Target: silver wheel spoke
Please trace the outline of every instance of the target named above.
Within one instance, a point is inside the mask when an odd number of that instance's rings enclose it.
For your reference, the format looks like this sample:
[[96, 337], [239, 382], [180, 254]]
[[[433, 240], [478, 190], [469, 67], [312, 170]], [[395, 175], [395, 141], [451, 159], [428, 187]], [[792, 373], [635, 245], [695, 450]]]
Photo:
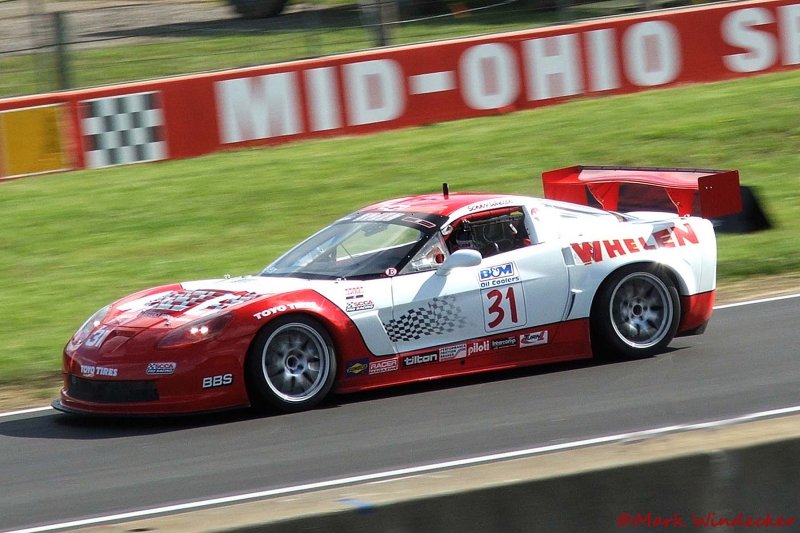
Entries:
[[637, 272], [629, 275], [621, 280], [613, 292], [610, 303], [613, 328], [624, 342], [636, 348], [647, 348], [660, 342], [668, 333], [673, 317], [673, 309], [668, 288], [660, 278], [647, 272]]
[[327, 344], [318, 331], [307, 324], [298, 322], [286, 324], [278, 328], [267, 340], [262, 351], [262, 362], [263, 374], [269, 387], [281, 400], [294, 403], [304, 401], [314, 397], [324, 387], [331, 370], [330, 365], [331, 354]]

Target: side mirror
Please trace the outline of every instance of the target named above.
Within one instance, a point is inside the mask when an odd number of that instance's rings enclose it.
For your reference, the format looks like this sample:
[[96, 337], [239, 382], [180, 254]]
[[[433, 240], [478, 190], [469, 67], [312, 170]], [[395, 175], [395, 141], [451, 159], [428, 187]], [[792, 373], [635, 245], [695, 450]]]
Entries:
[[482, 260], [482, 257], [479, 251], [468, 249], [462, 249], [456, 251], [448, 257], [436, 272], [437, 275], [446, 276], [455, 268], [476, 266], [480, 264]]

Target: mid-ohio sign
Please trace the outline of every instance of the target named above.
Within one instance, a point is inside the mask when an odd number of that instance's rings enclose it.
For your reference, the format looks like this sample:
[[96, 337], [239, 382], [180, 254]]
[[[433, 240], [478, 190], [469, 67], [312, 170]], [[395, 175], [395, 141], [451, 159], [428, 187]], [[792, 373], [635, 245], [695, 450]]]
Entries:
[[[626, 93], [687, 83], [702, 83], [795, 68], [800, 64], [800, 3], [781, 1], [753, 1], [658, 12], [479, 37], [383, 49], [274, 65], [0, 101], [0, 118], [6, 111], [51, 106], [56, 110], [40, 114], [43, 139], [37, 146], [56, 147], [64, 154], [41, 149], [0, 157], [0, 177], [55, 169], [93, 167], [196, 156], [231, 147], [280, 143], [312, 137], [356, 134], [552, 105], [572, 97]], [[15, 132], [4, 131], [20, 121], [0, 120], [0, 140], [14, 137]]]

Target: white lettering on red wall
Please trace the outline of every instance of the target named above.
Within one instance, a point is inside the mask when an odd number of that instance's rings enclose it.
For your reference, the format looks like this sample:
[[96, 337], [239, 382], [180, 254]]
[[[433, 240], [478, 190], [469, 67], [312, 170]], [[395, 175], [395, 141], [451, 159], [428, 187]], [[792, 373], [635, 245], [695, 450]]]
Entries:
[[780, 2], [746, 3], [669, 13], [653, 14], [426, 45], [298, 63], [294, 71], [269, 73], [214, 82], [221, 145], [263, 139], [287, 139], [323, 132], [346, 133], [378, 130], [481, 115], [488, 112], [537, 107], [566, 97], [636, 90], [688, 82], [712, 81], [800, 65], [800, 5]]

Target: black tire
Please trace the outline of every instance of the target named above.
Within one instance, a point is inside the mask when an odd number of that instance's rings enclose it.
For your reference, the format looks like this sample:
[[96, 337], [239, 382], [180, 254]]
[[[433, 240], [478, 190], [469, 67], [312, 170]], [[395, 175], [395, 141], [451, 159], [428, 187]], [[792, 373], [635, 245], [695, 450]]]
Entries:
[[269, 18], [277, 16], [283, 11], [288, 0], [229, 0], [233, 7], [236, 13], [245, 18]]
[[675, 284], [670, 276], [657, 266], [644, 264], [624, 267], [614, 272], [601, 286], [595, 298], [590, 319], [593, 349], [596, 356], [614, 359], [634, 359], [648, 357], [663, 351], [675, 336], [681, 315], [680, 302]]
[[300, 315], [290, 315], [274, 320], [257, 334], [247, 356], [245, 370], [251, 403], [256, 407], [269, 407], [284, 412], [295, 412], [311, 408], [323, 400], [332, 388], [337, 368], [335, 350], [330, 335], [320, 323], [312, 318]]

